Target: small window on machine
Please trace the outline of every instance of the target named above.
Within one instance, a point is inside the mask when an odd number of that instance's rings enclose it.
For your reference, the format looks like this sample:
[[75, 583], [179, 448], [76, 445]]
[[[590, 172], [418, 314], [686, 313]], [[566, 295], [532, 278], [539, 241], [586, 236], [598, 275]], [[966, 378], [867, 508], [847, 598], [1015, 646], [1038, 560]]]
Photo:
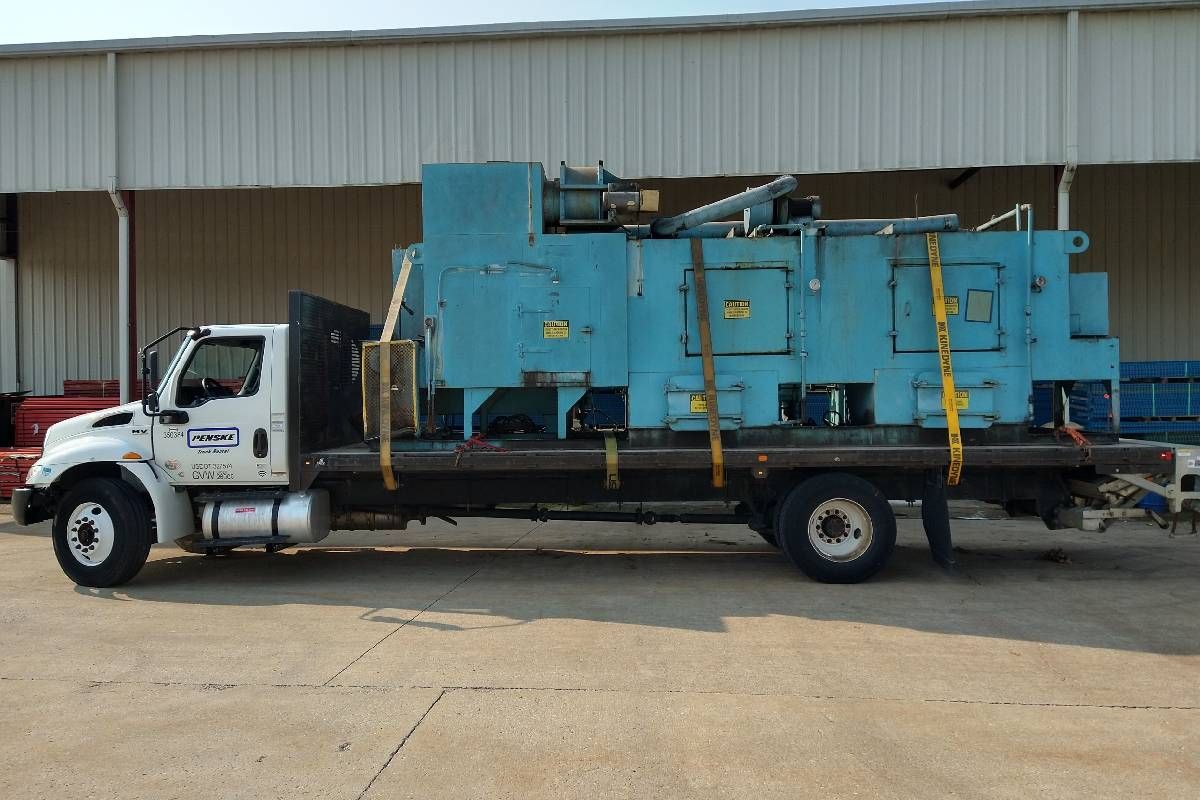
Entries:
[[972, 289], [968, 291], [965, 318], [966, 322], [975, 322], [990, 323], [992, 319], [993, 291]]
[[203, 340], [192, 353], [179, 381], [176, 392], [176, 403], [180, 408], [196, 407], [210, 400], [251, 396], [257, 393], [260, 384], [264, 341], [261, 337], [247, 338], [211, 338]]

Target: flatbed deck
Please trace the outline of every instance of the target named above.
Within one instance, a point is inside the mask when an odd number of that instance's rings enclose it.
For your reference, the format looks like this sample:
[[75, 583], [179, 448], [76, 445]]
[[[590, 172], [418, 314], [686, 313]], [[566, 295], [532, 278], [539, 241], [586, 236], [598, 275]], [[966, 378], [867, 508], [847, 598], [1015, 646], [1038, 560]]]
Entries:
[[[606, 464], [604, 441], [516, 441], [490, 437], [486, 446], [467, 445], [460, 440], [437, 440], [414, 442], [392, 448], [392, 464], [397, 471], [409, 473], [565, 472], [604, 471]], [[1169, 467], [1170, 449], [1157, 443], [1117, 439], [1083, 447], [1069, 441], [978, 445], [965, 447], [964, 468], [1069, 468], [1096, 467], [1099, 471], [1117, 473], [1155, 473]], [[859, 467], [919, 469], [945, 467], [950, 461], [945, 445], [871, 445], [835, 446], [821, 444], [768, 447], [725, 447], [724, 456], [727, 469], [833, 469]], [[618, 458], [621, 470], [705, 469], [711, 457], [707, 448], [620, 445]], [[376, 472], [379, 468], [379, 452], [368, 443], [314, 451], [303, 456], [302, 465], [306, 474]]]

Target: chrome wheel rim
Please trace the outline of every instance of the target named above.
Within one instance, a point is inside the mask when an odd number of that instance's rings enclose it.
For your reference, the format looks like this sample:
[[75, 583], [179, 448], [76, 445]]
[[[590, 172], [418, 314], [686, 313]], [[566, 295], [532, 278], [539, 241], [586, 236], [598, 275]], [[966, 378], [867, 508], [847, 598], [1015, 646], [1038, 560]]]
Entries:
[[80, 503], [70, 515], [67, 530], [67, 545], [75, 560], [85, 566], [97, 566], [103, 562], [112, 551], [115, 539], [115, 527], [111, 516], [103, 506], [94, 502]]
[[865, 553], [873, 540], [873, 526], [870, 516], [861, 504], [845, 498], [834, 498], [821, 503], [813, 510], [808, 522], [808, 537], [811, 545], [821, 557], [834, 562], [852, 561]]

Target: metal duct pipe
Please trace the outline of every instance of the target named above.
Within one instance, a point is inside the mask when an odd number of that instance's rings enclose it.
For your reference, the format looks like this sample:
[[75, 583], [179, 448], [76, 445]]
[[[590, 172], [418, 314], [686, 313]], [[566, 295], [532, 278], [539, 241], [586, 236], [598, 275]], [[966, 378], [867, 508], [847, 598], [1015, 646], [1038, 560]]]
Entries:
[[785, 195], [794, 190], [797, 185], [796, 178], [789, 176], [781, 176], [763, 186], [757, 187], [675, 216], [656, 220], [651, 225], [652, 235], [659, 237], [669, 237], [681, 231], [694, 228], [705, 223], [717, 221], [756, 205], [768, 202]]
[[[676, 233], [677, 238], [724, 238], [730, 235], [741, 236], [745, 234], [744, 225], [740, 222], [728, 221], [724, 222], [709, 222]], [[650, 225], [638, 225], [634, 226], [625, 226], [624, 230], [631, 236], [635, 238], [645, 238], [653, 235]]]
[[942, 232], [959, 230], [959, 220], [956, 214], [890, 219], [867, 219], [819, 220], [812, 226], [822, 230], [826, 235], [833, 236], [888, 234], [913, 234]]

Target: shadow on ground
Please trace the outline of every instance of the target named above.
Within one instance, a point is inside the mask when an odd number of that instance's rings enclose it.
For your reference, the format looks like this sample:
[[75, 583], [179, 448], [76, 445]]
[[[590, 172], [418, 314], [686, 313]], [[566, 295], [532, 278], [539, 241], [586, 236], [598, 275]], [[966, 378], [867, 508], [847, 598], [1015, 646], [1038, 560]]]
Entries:
[[[219, 558], [182, 554], [155, 558], [131, 584], [115, 590], [76, 589], [80, 593], [122, 601], [246, 606], [328, 604], [355, 609], [363, 620], [453, 632], [482, 627], [505, 627], [545, 619], [567, 619], [720, 632], [734, 619], [786, 616], [943, 633], [1177, 655], [1200, 654], [1200, 585], [1195, 581], [1200, 550], [1195, 540], [1171, 540], [1158, 531], [1097, 535], [1021, 531], [1008, 522], [958, 522], [960, 570], [949, 576], [932, 564], [918, 527], [907, 525], [890, 567], [876, 580], [855, 586], [819, 585], [800, 575], [785, 558], [747, 533], [718, 533], [689, 546], [687, 538], [664, 541], [661, 550], [648, 547], [583, 550], [571, 546], [463, 547], [311, 547], [274, 555], [250, 552]], [[426, 619], [410, 605], [414, 588], [426, 587], [438, 597]], [[594, 543], [594, 537], [578, 536], [579, 547]], [[451, 615], [456, 623], [427, 618]]]

